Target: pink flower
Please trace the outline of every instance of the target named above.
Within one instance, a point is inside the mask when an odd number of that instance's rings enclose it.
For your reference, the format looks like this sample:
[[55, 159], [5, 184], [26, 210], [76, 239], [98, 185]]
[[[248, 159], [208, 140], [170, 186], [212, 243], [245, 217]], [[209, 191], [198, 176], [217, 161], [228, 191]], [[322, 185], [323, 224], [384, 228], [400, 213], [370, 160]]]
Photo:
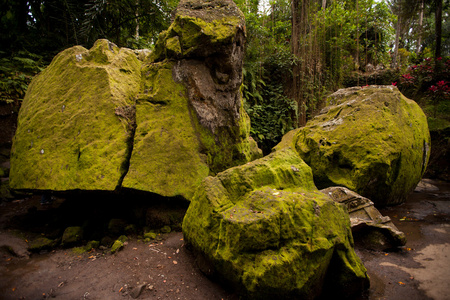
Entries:
[[430, 91], [434, 93], [435, 92], [436, 92], [438, 88], [436, 86], [432, 85], [429, 89]]
[[392, 85], [395, 86], [397, 85], [397, 82], [392, 82]]
[[442, 60], [442, 57], [438, 57], [437, 59], [438, 61]]

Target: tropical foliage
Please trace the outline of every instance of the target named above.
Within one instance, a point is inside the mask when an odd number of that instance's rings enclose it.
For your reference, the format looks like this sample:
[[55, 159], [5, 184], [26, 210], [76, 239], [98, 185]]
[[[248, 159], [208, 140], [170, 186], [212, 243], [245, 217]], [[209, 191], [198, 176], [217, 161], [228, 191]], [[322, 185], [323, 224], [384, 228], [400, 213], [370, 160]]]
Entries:
[[[252, 133], [266, 153], [279, 141], [284, 133], [302, 125], [320, 109], [325, 95], [349, 84], [364, 85], [369, 83], [368, 78], [373, 75], [399, 87], [403, 93], [427, 107], [431, 105], [430, 114], [442, 117], [448, 106], [450, 38], [450, 0], [242, 0], [234, 0], [246, 16], [247, 41], [242, 91], [246, 109], [252, 120]], [[121, 47], [140, 48], [152, 48], [159, 33], [169, 25], [172, 11], [180, 0], [2, 0], [0, 8], [0, 101], [18, 103], [23, 97], [31, 77], [40, 71], [56, 53], [65, 48], [78, 44], [90, 48], [97, 38], [106, 38]]]

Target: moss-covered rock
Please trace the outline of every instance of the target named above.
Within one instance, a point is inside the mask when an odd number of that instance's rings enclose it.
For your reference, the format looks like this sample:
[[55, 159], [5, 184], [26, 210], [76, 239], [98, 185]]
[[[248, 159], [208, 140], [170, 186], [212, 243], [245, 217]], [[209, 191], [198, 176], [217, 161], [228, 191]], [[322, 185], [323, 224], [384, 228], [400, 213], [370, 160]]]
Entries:
[[129, 119], [120, 112], [121, 108], [133, 106], [135, 97], [140, 87], [140, 64], [134, 53], [130, 49], [119, 48], [106, 40], [98, 40], [90, 51], [77, 45], [58, 54], [47, 68], [33, 80], [29, 87], [19, 113], [17, 130], [13, 142], [11, 157], [11, 187], [15, 189], [30, 189], [63, 191], [76, 189], [91, 190], [115, 190], [124, 174], [129, 149], [128, 142], [130, 138]]
[[242, 100], [239, 88], [242, 83], [242, 67], [244, 36], [244, 19], [242, 14], [231, 0], [215, 0], [207, 3], [196, 1], [181, 1], [177, 9], [174, 21], [168, 30], [160, 35], [153, 56], [154, 62], [142, 67], [142, 92], [138, 97], [136, 108], [136, 121], [137, 125], [129, 171], [122, 182], [124, 187], [153, 192], [165, 196], [181, 195], [188, 199], [192, 197], [196, 188], [207, 175], [224, 170], [228, 167], [249, 161], [262, 154], [250, 136], [250, 120], [243, 109]]
[[34, 252], [38, 252], [42, 250], [49, 250], [56, 246], [57, 241], [44, 237], [40, 237], [31, 241], [30, 242], [28, 246], [29, 251]]
[[160, 229], [161, 233], [170, 233], [172, 230], [170, 226], [165, 226]]
[[63, 234], [61, 244], [64, 246], [69, 246], [77, 243], [81, 241], [83, 237], [83, 230], [81, 227], [77, 226], [72, 226], [74, 227], [70, 227], [66, 228]]
[[124, 247], [124, 242], [123, 242], [120, 240], [116, 240], [111, 247], [111, 253], [113, 254], [120, 250]]
[[181, 0], [176, 10], [174, 21], [167, 31], [162, 32], [155, 46], [155, 51], [152, 58], [157, 61], [170, 58], [207, 57], [219, 52], [222, 52], [232, 44], [236, 37], [237, 31], [242, 31], [245, 26], [245, 17], [232, 0], [214, 0], [205, 2], [201, 0]]
[[344, 207], [328, 198], [317, 190], [313, 182], [311, 170], [292, 149], [285, 148], [270, 155], [238, 167], [232, 168], [220, 173], [215, 177], [207, 177], [197, 191], [189, 207], [183, 222], [183, 231], [186, 242], [214, 267], [219, 274], [232, 283], [246, 296], [252, 298], [262, 298], [269, 299], [273, 297], [305, 299], [313, 299], [320, 295], [323, 287], [343, 296], [359, 292], [369, 284], [366, 270], [354, 252], [349, 217]]
[[275, 151], [289, 146], [294, 147], [307, 164], [312, 168], [316, 185], [320, 188], [335, 186], [344, 186], [370, 199], [378, 206], [399, 204], [405, 201], [406, 197], [415, 187], [424, 173], [428, 162], [430, 151], [430, 136], [425, 115], [415, 102], [406, 98], [393, 86], [371, 86], [363, 88], [358, 87], [340, 90], [328, 97], [329, 105], [317, 116], [308, 122], [305, 127], [289, 132], [275, 148]]
[[209, 169], [205, 155], [200, 152], [200, 145], [197, 135], [196, 128], [192, 126], [189, 105], [185, 95], [185, 89], [182, 84], [173, 82], [172, 73], [173, 61], [148, 65], [143, 68], [143, 83], [144, 93], [138, 97], [136, 108], [136, 120], [137, 126], [129, 170], [123, 181], [123, 187], [153, 192], [165, 196], [172, 196], [181, 195], [188, 199], [192, 197], [194, 190], [209, 173]]
[[87, 252], [88, 250], [88, 252], [92, 250], [92, 249], [96, 249], [100, 246], [100, 242], [98, 241], [92, 240], [94, 241], [90, 241], [86, 244], [85, 248]]
[[155, 232], [146, 232], [143, 237], [144, 237], [144, 239], [152, 240], [156, 239], [157, 235]]
[[76, 254], [81, 254], [92, 251], [93, 249], [97, 249], [100, 245], [100, 242], [98, 241], [89, 241], [86, 245], [72, 248], [72, 252]]
[[[155, 47], [154, 57], [155, 61], [168, 60], [179, 60], [173, 67], [173, 79], [185, 86], [193, 121], [196, 128], [201, 146], [201, 152], [207, 155], [207, 162], [213, 173], [222, 171], [229, 167], [246, 162], [255, 158], [261, 157], [261, 151], [256, 147], [256, 143], [249, 137], [250, 129], [250, 119], [243, 109], [242, 97], [240, 90], [242, 83], [242, 72], [245, 37], [245, 20], [243, 15], [232, 0], [214, 0], [205, 2], [200, 0], [181, 0], [177, 8], [174, 21], [166, 32], [160, 35]], [[172, 49], [171, 45], [178, 41], [180, 45], [177, 51], [162, 51], [166, 49]]]
[[126, 235], [123, 235], [119, 236], [118, 240], [119, 240], [124, 243], [128, 241], [128, 237]]
[[180, 196], [190, 200], [196, 188], [206, 176], [259, 157], [261, 152], [250, 136], [250, 120], [243, 108], [240, 87], [242, 83], [242, 62], [244, 50], [245, 30], [243, 15], [232, 0], [192, 1], [183, 0], [178, 7], [175, 19], [168, 31], [161, 34], [151, 59], [145, 51], [137, 52], [115, 46], [106, 40], [98, 40], [90, 51], [79, 46], [68, 49], [57, 55], [48, 68], [35, 78], [29, 88], [20, 112], [17, 131], [13, 143], [11, 161], [11, 187], [15, 189], [64, 191], [73, 190], [114, 190], [124, 188], [154, 193], [167, 197]]

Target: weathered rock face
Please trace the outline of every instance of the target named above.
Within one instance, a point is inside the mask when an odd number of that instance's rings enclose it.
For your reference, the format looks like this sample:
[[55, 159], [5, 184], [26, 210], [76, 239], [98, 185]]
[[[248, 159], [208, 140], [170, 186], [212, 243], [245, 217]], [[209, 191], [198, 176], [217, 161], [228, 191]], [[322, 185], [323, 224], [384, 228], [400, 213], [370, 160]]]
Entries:
[[229, 134], [225, 132], [238, 124], [234, 123], [241, 118], [241, 100], [239, 88], [242, 83], [242, 66], [243, 62], [245, 34], [244, 29], [246, 23], [243, 15], [232, 0], [215, 0], [211, 1], [195, 0], [182, 0], [177, 8], [175, 19], [169, 29], [162, 33], [157, 43], [154, 56], [156, 61], [169, 58], [180, 60], [174, 69], [174, 77], [186, 85], [190, 102], [201, 124], [212, 132], [223, 131], [218, 135]]
[[[222, 148], [229, 148], [232, 156], [239, 160], [246, 156], [253, 155], [254, 151], [249, 146], [254, 147], [254, 142], [247, 142], [249, 120], [247, 115], [243, 110], [240, 89], [242, 82], [242, 69], [244, 53], [245, 33], [245, 17], [232, 0], [214, 0], [210, 1], [196, 0], [181, 0], [177, 8], [174, 21], [166, 32], [162, 33], [155, 47], [154, 60], [159, 61], [165, 59], [174, 59], [178, 60], [173, 69], [175, 81], [184, 83], [190, 103], [200, 124], [214, 134], [214, 142]], [[212, 163], [214, 171], [223, 170], [222, 166], [225, 162], [218, 158], [229, 156], [229, 154], [218, 154]], [[212, 141], [204, 141], [208, 147], [212, 147]]]
[[47, 69], [34, 80], [26, 96], [19, 117], [19, 124], [12, 151], [11, 186], [16, 189], [45, 190], [114, 190], [122, 187], [155, 193], [165, 196], [182, 196], [189, 200], [204, 177], [237, 164], [244, 163], [261, 155], [254, 141], [249, 137], [250, 121], [243, 109], [239, 88], [242, 82], [242, 56], [245, 35], [243, 15], [231, 0], [207, 2], [181, 1], [174, 21], [168, 31], [162, 33], [153, 55], [121, 49], [105, 40], [98, 41], [90, 51], [77, 46], [66, 50], [58, 55]]
[[207, 177], [197, 191], [188, 209], [183, 222], [183, 231], [186, 242], [192, 246], [206, 262], [213, 266], [220, 275], [241, 289], [242, 293], [250, 298], [269, 298], [274, 297], [304, 299], [313, 299], [319, 295], [325, 285], [328, 292], [346, 296], [360, 291], [369, 284], [366, 270], [353, 250], [353, 242], [348, 214], [343, 206], [333, 201], [316, 189], [313, 182], [311, 170], [293, 150], [286, 148], [270, 155], [238, 167], [232, 168], [220, 173], [215, 177]]
[[370, 199], [378, 206], [399, 204], [405, 201], [406, 197], [415, 187], [424, 173], [428, 162], [430, 150], [430, 137], [426, 117], [418, 105], [413, 101], [406, 98], [393, 86], [372, 86], [362, 89], [358, 87], [340, 90], [327, 98], [330, 105], [304, 127], [288, 133], [274, 150], [289, 146], [294, 147], [307, 164], [312, 168], [316, 185], [320, 188], [335, 186], [344, 186]]

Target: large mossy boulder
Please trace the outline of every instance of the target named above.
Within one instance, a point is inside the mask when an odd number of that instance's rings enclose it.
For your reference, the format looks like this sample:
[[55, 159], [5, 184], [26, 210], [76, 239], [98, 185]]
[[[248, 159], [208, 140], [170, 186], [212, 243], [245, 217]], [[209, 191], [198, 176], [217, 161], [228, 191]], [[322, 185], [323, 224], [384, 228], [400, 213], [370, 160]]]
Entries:
[[58, 54], [47, 68], [32, 80], [21, 107], [18, 118], [18, 126], [13, 142], [11, 157], [10, 186], [15, 189], [44, 190], [115, 190], [126, 171], [125, 167], [130, 148], [128, 144], [131, 137], [129, 118], [116, 114], [116, 110], [132, 110], [134, 99], [140, 88], [141, 64], [131, 50], [118, 47], [105, 40], [99, 40], [90, 51], [80, 46], [72, 47]]
[[183, 231], [186, 242], [199, 254], [199, 261], [203, 261], [221, 276], [233, 284], [244, 296], [253, 299], [269, 299], [273, 297], [304, 299], [314, 299], [324, 291], [344, 297], [357, 293], [368, 286], [369, 282], [366, 270], [354, 252], [349, 217], [345, 207], [333, 201], [317, 190], [314, 185], [311, 170], [293, 150], [286, 148], [270, 155], [238, 167], [231, 168], [212, 177], [206, 177], [196, 192], [183, 221]]
[[344, 186], [372, 200], [378, 206], [401, 204], [421, 179], [426, 169], [430, 152], [430, 137], [426, 117], [417, 103], [404, 97], [395, 86], [370, 86], [362, 88], [357, 87], [339, 90], [327, 98], [329, 105], [303, 127], [290, 132], [284, 136], [282, 141], [273, 149], [277, 151], [286, 147], [293, 147], [308, 165], [312, 168], [315, 184], [321, 189], [333, 186]]
[[[197, 187], [206, 176], [259, 157], [261, 153], [250, 135], [250, 120], [243, 108], [241, 95], [243, 50], [245, 37], [243, 16], [232, 0], [219, 0], [206, 3], [202, 1], [180, 1], [174, 21], [167, 31], [161, 34], [154, 53], [148, 55], [116, 46], [106, 40], [98, 40], [90, 50], [77, 46], [58, 54], [47, 69], [34, 79], [25, 98], [19, 115], [18, 128], [13, 145], [11, 161], [11, 187], [15, 189], [67, 191], [74, 190], [91, 190], [112, 191], [123, 188], [155, 193], [166, 197], [181, 196], [189, 200]], [[178, 40], [178, 46], [180, 51], [171, 51]]]

